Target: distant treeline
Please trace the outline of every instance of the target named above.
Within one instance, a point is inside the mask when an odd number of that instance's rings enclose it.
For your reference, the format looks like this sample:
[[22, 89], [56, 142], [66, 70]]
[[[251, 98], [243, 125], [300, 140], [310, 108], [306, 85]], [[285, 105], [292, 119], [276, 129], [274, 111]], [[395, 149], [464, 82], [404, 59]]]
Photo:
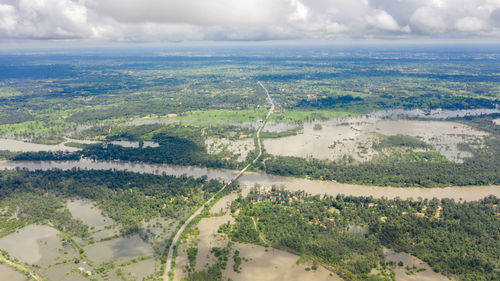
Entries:
[[495, 108], [500, 102], [492, 99], [467, 97], [451, 95], [429, 94], [425, 94], [413, 96], [401, 96], [387, 94], [378, 96], [366, 98], [356, 97], [349, 95], [332, 96], [314, 99], [303, 99], [297, 103], [296, 107], [301, 108], [334, 109], [344, 109], [356, 110], [360, 109], [369, 110], [393, 109], [395, 108], [412, 109], [417, 108], [426, 110], [435, 109], [458, 110], [484, 108]]

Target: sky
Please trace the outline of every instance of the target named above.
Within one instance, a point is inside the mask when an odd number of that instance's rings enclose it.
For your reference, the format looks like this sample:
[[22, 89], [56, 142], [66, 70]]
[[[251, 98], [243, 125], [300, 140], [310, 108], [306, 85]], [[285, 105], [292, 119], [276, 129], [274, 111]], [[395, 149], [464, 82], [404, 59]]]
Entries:
[[55, 44], [64, 43], [78, 44], [97, 43], [151, 43], [174, 42], [232, 42], [236, 41], [257, 42], [273, 40], [310, 42], [323, 41], [341, 42], [346, 41], [389, 41], [400, 40], [413, 42], [439, 40], [454, 40], [471, 41], [482, 40], [500, 42], [500, 0], [0, 0], [0, 45], [10, 44], [25, 45], [47, 42]]

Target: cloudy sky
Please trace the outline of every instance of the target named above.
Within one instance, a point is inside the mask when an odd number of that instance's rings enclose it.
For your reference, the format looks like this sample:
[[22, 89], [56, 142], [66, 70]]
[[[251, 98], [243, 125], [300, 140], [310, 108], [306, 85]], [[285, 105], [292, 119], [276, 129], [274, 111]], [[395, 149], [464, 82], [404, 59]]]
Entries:
[[382, 40], [475, 39], [500, 41], [500, 0], [0, 0], [0, 42], [109, 42], [166, 42], [211, 41], [313, 40]]

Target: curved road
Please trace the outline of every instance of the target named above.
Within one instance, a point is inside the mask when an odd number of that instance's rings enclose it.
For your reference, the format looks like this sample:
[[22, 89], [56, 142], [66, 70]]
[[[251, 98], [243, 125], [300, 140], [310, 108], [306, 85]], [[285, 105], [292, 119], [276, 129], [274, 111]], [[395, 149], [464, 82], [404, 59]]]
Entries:
[[246, 166], [232, 179], [226, 184], [215, 194], [209, 199], [198, 209], [190, 216], [180, 228], [174, 237], [170, 246], [166, 263], [166, 267], [164, 277], [164, 281], [169, 281], [169, 272], [171, 268], [173, 256], [174, 249], [181, 235], [185, 229], [191, 222], [192, 220], [202, 212], [205, 207], [209, 205], [212, 200], [229, 185], [240, 178], [247, 170], [250, 166], [254, 164], [260, 158], [262, 154], [262, 147], [260, 135], [261, 132], [275, 108], [275, 104], [270, 96], [268, 91], [262, 83], [258, 80], [258, 84], [263, 88], [266, 93], [267, 102], [271, 104], [270, 110], [268, 112], [264, 120], [263, 120], [256, 133], [258, 147], [259, 153], [253, 161]]

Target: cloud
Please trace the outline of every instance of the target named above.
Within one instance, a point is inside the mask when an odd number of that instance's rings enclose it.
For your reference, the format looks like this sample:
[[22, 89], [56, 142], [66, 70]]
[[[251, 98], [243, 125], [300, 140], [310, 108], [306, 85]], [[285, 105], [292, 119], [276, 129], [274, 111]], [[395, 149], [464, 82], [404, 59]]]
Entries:
[[116, 42], [127, 41], [150, 42], [204, 40], [260, 40], [293, 39], [297, 40], [347, 38], [424, 38], [442, 37], [466, 38], [473, 36], [500, 38], [500, 0], [297, 0], [81, 0], [0, 0], [0, 40], [66, 40], [107, 41]]
[[397, 31], [401, 29], [395, 19], [389, 14], [385, 11], [376, 9], [378, 10], [374, 10], [373, 15], [367, 16], [366, 21], [371, 25], [377, 28], [384, 30]]
[[455, 26], [457, 30], [465, 32], [475, 32], [480, 31], [486, 26], [485, 22], [475, 17], [465, 17], [456, 21], [456, 22]]
[[427, 34], [436, 34], [445, 32], [447, 28], [446, 24], [442, 16], [436, 8], [427, 7], [423, 7], [416, 10], [413, 14], [410, 19], [410, 25], [413, 30], [420, 33]]
[[1, 30], [8, 34], [13, 31], [15, 30], [17, 21], [18, 21], [16, 12], [14, 7], [9, 5], [1, 4], [0, 5], [0, 30]]

